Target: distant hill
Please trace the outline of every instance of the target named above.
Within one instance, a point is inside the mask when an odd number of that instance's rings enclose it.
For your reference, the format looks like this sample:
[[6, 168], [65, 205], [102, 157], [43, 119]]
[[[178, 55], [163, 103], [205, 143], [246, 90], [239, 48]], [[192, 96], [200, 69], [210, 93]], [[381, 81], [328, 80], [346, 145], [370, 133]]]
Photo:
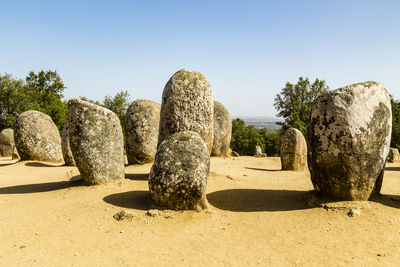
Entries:
[[280, 118], [271, 117], [267, 116], [235, 116], [234, 119], [239, 118], [245, 121], [246, 125], [251, 125], [258, 129], [266, 128], [269, 130], [276, 130], [280, 128], [281, 127], [275, 123], [279, 122], [284, 120]]

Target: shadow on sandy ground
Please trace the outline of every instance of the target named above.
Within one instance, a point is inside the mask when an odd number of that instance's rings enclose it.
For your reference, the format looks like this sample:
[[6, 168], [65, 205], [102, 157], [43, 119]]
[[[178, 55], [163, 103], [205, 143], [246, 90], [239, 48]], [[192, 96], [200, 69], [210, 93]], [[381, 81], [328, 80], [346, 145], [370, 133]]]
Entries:
[[400, 195], [390, 195], [380, 194], [382, 195], [372, 197], [370, 200], [370, 201], [379, 203], [383, 205], [395, 208], [400, 209]]
[[246, 189], [228, 189], [209, 193], [207, 196], [208, 202], [213, 206], [220, 209], [225, 210], [241, 212], [270, 211], [284, 211], [308, 209], [309, 208], [305, 202], [307, 191], [277, 190]]
[[283, 171], [279, 169], [280, 170], [276, 169], [265, 169], [259, 168], [245, 167], [245, 169], [253, 170], [262, 171], [268, 171], [272, 172], [279, 171]]
[[19, 185], [0, 188], [0, 194], [19, 194], [36, 193], [54, 191], [83, 185], [82, 181], [80, 180], [78, 181], [72, 182], [68, 181], [52, 182], [47, 183], [33, 184]]
[[151, 198], [150, 193], [149, 191], [127, 191], [129, 192], [118, 193], [109, 195], [103, 198], [104, 201], [112, 205], [121, 207], [125, 208], [143, 210], [148, 210], [152, 208], [152, 202]]
[[400, 167], [385, 167], [385, 171], [400, 171]]
[[29, 162], [25, 163], [25, 166], [34, 167], [64, 167], [67, 165], [53, 165], [40, 162]]
[[148, 179], [149, 174], [135, 174], [129, 173], [131, 174], [126, 173], [125, 175], [125, 179], [134, 180], [138, 180], [147, 181]]

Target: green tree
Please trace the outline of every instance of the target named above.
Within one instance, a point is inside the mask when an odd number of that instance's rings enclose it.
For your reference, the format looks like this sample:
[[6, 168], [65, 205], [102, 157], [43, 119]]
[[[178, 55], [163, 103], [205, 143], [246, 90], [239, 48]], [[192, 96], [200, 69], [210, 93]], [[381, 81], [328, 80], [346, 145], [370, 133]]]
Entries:
[[400, 101], [398, 100], [394, 100], [392, 96], [391, 97], [392, 117], [392, 130], [391, 143], [391, 147], [394, 147], [400, 149]]
[[241, 155], [253, 155], [254, 153], [255, 146], [260, 146], [264, 151], [265, 144], [263, 139], [259, 131], [253, 127], [249, 126], [246, 126], [245, 122], [238, 118], [232, 121], [232, 130], [231, 149], [237, 152]]
[[62, 130], [67, 121], [67, 103], [63, 99], [63, 92], [65, 88], [64, 83], [56, 71], [43, 71], [43, 70], [35, 74], [32, 70], [26, 78], [26, 94], [29, 100], [30, 100], [29, 109], [37, 110], [49, 115], [57, 126], [60, 131]]
[[284, 122], [277, 123], [282, 126], [282, 132], [286, 131], [287, 129], [291, 127], [299, 129], [304, 134], [306, 134], [307, 125], [309, 120], [312, 102], [320, 95], [328, 91], [329, 88], [324, 80], [317, 79], [311, 84], [308, 78], [299, 77], [297, 84], [286, 83], [285, 87], [282, 89], [280, 94], [277, 94], [274, 100], [274, 106], [278, 112], [278, 117], [284, 118]]
[[29, 103], [29, 99], [25, 93], [25, 85], [23, 80], [19, 79], [15, 79], [9, 74], [0, 75], [0, 130], [7, 128], [13, 128], [17, 118], [19, 114], [26, 110]]
[[105, 107], [111, 110], [117, 115], [120, 120], [122, 125], [124, 125], [124, 123], [126, 112], [128, 108], [131, 103], [130, 96], [128, 92], [129, 91], [122, 91], [121, 89], [121, 91], [117, 93], [114, 97], [108, 96], [105, 97], [102, 104]]
[[264, 128], [259, 130], [265, 144], [265, 153], [269, 156], [276, 156], [280, 155], [280, 149], [282, 136], [280, 131], [269, 131], [268, 129]]

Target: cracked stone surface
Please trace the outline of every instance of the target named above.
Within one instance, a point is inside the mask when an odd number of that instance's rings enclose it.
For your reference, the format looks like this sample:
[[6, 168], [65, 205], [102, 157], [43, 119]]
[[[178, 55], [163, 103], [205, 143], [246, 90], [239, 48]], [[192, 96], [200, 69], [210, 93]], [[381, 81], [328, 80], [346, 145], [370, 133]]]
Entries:
[[221, 156], [230, 157], [230, 146], [232, 131], [232, 121], [228, 110], [220, 102], [214, 101], [214, 133], [212, 151], [211, 156]]
[[365, 82], [347, 86], [327, 93], [319, 97], [313, 102], [308, 130], [308, 164], [311, 175], [311, 179], [315, 189], [324, 195], [343, 200], [367, 200], [372, 195], [379, 193], [382, 184], [385, 164], [389, 152], [391, 135], [392, 119], [390, 98], [385, 88], [377, 82]]
[[124, 159], [124, 150], [122, 129], [118, 118], [115, 113], [110, 110], [83, 100], [75, 99], [71, 99], [68, 103], [68, 114], [69, 136], [70, 145], [74, 160], [85, 183], [93, 185], [103, 183], [117, 179], [123, 179], [125, 170]]
[[284, 137], [282, 138], [281, 149], [281, 158], [282, 170], [287, 170], [302, 171], [307, 168], [307, 146], [306, 141], [302, 133], [297, 129], [293, 128], [289, 128], [285, 133]]
[[210, 157], [206, 145], [198, 133], [188, 131], [183, 131], [172, 135], [160, 144], [156, 157], [149, 176], [149, 188], [152, 199], [159, 205], [175, 210], [200, 210], [206, 208], [206, 197], [207, 181], [209, 176], [210, 164]]
[[31, 110], [21, 113], [17, 119], [14, 130], [14, 140], [21, 160], [33, 160], [57, 163], [64, 163], [61, 145], [61, 138], [57, 127], [50, 116], [38, 111]]
[[171, 135], [180, 131], [193, 131], [199, 133], [206, 144], [209, 151], [211, 153], [213, 142], [213, 127], [214, 123], [213, 114], [214, 107], [210, 85], [205, 76], [199, 72], [190, 72], [186, 70], [180, 70], [173, 75], [169, 80], [166, 85], [163, 92], [162, 99], [159, 131], [158, 146], [167, 138]]
[[148, 163], [153, 161], [157, 150], [160, 116], [161, 104], [148, 100], [138, 99], [133, 102], [128, 109], [125, 118], [125, 128], [126, 150], [127, 158], [129, 164], [141, 164]]

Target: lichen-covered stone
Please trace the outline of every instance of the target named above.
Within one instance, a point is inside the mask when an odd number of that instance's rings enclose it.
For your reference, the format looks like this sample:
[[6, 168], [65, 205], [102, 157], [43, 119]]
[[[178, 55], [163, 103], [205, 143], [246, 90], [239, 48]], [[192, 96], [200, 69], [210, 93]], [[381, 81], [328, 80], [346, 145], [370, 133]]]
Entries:
[[85, 183], [93, 185], [103, 183], [117, 179], [123, 179], [125, 167], [124, 162], [124, 151], [122, 130], [119, 119], [112, 111], [86, 101], [75, 99], [71, 99], [68, 103], [68, 122], [70, 147], [76, 164]]
[[13, 149], [15, 145], [14, 140], [14, 134], [12, 129], [3, 129], [0, 133], [0, 156], [3, 157], [11, 157], [13, 153]]
[[289, 128], [286, 132], [282, 140], [281, 147], [281, 156], [282, 170], [287, 170], [302, 171], [306, 169], [307, 163], [307, 146], [306, 141], [302, 133], [297, 129], [293, 128]]
[[232, 131], [232, 123], [230, 115], [227, 109], [220, 102], [214, 101], [214, 133], [212, 151], [211, 156], [221, 156], [230, 157], [230, 146]]
[[159, 205], [175, 210], [199, 210], [206, 207], [206, 197], [205, 197], [210, 167], [210, 159], [208, 149], [199, 134], [189, 131], [181, 131], [170, 136], [160, 144], [149, 177], [149, 187], [152, 199]]
[[396, 148], [390, 148], [389, 153], [387, 159], [387, 161], [391, 163], [398, 162], [400, 161], [400, 157], [399, 150]]
[[69, 142], [69, 130], [68, 123], [64, 126], [62, 134], [62, 151], [65, 163], [65, 165], [70, 166], [76, 166], [75, 161], [73, 157]]
[[211, 88], [209, 83], [203, 74], [196, 72], [190, 72], [186, 70], [180, 70], [173, 75], [169, 80], [166, 85], [163, 92], [162, 99], [159, 131], [158, 146], [167, 138], [174, 133], [181, 131], [193, 131], [199, 133], [206, 144], [209, 151], [211, 153], [213, 141], [213, 104]]
[[13, 149], [12, 160], [20, 160], [20, 157], [17, 150], [16, 146], [15, 145]]
[[151, 162], [153, 161], [157, 150], [158, 134], [159, 130], [160, 114], [161, 105], [155, 102], [148, 100], [139, 99], [133, 102], [128, 109], [125, 118], [125, 129], [126, 149], [128, 161], [129, 164], [141, 164]]
[[33, 160], [57, 163], [64, 163], [63, 159], [61, 145], [61, 138], [57, 127], [52, 120], [50, 116], [38, 111], [30, 110], [19, 115], [16, 122], [14, 130], [14, 140], [21, 160]]
[[389, 95], [383, 86], [375, 82], [367, 82], [351, 85], [329, 92], [319, 97], [313, 102], [307, 136], [308, 140], [308, 164], [311, 175], [311, 179], [315, 189], [324, 195], [337, 199], [352, 200], [367, 200], [371, 194], [379, 193], [383, 179], [384, 168], [390, 145], [392, 121], [391, 106]]

